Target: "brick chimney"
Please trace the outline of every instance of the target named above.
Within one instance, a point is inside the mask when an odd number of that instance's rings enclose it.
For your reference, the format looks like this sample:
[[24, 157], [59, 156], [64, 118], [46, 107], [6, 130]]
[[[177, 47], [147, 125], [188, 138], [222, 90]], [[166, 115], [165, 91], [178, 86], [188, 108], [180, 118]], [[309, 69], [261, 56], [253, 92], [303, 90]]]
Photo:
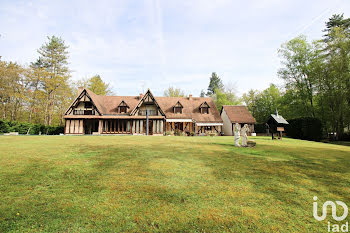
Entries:
[[191, 100], [192, 100], [192, 94], [189, 94], [189, 95], [188, 99]]
[[143, 95], [143, 93], [140, 93], [139, 95], [139, 99], [142, 99]]

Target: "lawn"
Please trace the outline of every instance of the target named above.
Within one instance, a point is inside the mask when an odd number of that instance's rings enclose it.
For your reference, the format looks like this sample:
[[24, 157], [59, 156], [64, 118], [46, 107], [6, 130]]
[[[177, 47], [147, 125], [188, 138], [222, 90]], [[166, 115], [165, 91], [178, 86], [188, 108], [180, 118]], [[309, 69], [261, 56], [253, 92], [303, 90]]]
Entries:
[[[54, 232], [117, 232], [123, 231], [140, 232], [154, 231], [161, 232], [177, 232], [181, 231], [202, 232], [327, 232], [327, 221], [318, 222], [312, 216], [313, 196], [318, 196], [320, 206], [326, 200], [340, 200], [350, 205], [350, 147], [346, 146], [296, 140], [285, 138], [281, 141], [272, 141], [266, 137], [256, 137], [257, 148], [235, 148], [233, 137], [157, 137], [135, 136], [0, 136], [0, 232], [26, 232], [31, 231]], [[327, 220], [333, 221], [329, 213]]]

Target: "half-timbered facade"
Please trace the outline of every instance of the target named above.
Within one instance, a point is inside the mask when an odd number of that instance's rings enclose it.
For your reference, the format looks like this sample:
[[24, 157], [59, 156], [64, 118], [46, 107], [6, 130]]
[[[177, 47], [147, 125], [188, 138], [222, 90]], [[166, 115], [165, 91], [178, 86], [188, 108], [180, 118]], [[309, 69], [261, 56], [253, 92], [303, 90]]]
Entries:
[[138, 96], [100, 96], [87, 89], [84, 89], [80, 91], [78, 96], [67, 110], [65, 114], [65, 134], [81, 135], [86, 134], [118, 134], [163, 135], [167, 132], [172, 135], [175, 132], [185, 134], [205, 135], [212, 134], [220, 135], [223, 123], [214, 103], [211, 98], [193, 97], [191, 95], [188, 97], [154, 97], [150, 90], [145, 93]]

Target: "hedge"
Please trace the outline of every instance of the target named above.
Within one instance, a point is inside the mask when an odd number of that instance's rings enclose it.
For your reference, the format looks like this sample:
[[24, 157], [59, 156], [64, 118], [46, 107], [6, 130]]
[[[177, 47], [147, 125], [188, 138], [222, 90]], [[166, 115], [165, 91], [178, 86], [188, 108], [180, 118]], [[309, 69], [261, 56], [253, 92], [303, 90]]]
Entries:
[[322, 128], [322, 124], [320, 120], [316, 118], [309, 117], [305, 117], [303, 118], [299, 118], [288, 120], [289, 123], [290, 124], [286, 126], [286, 132], [288, 137], [299, 139], [315, 141], [319, 141], [322, 139], [323, 133]]
[[18, 122], [14, 121], [0, 120], [0, 134], [12, 132], [17, 132], [20, 134], [27, 134], [29, 129], [29, 134], [34, 135], [38, 135], [41, 131], [41, 134], [55, 135], [59, 135], [60, 133], [64, 133], [64, 127], [62, 126], [46, 126], [41, 124], [37, 124]]
[[255, 133], [266, 133], [266, 127], [265, 123], [261, 124], [256, 124], [254, 125], [254, 129]]

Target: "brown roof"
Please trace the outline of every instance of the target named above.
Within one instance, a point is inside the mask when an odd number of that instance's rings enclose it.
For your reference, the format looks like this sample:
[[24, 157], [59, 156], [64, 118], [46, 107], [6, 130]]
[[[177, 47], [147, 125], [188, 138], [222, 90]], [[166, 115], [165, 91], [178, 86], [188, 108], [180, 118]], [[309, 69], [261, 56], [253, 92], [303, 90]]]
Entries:
[[[212, 98], [202, 97], [154, 97], [159, 106], [163, 111], [168, 119], [193, 119], [198, 122], [220, 122], [221, 124], [222, 120], [218, 111]], [[140, 100], [140, 96], [103, 96], [97, 95], [90, 90], [86, 89], [87, 92], [92, 99], [99, 111], [104, 115], [110, 115], [129, 116], [132, 110], [136, 107]], [[118, 105], [123, 101], [129, 106], [127, 113], [117, 113]], [[200, 114], [200, 105], [205, 102], [210, 106], [209, 114]], [[177, 114], [173, 112], [173, 108], [177, 103], [179, 101], [183, 107], [182, 112]], [[69, 115], [64, 118], [71, 118]]]
[[232, 123], [248, 123], [252, 124], [256, 123], [256, 121], [255, 119], [248, 110], [246, 106], [236, 106], [224, 105], [221, 111], [224, 109], [229, 118]]
[[[217, 122], [221, 124], [222, 120], [218, 111], [212, 98], [206, 97], [191, 97], [191, 99], [188, 97], [155, 97], [158, 103], [166, 115], [166, 118], [171, 119], [193, 119], [199, 122]], [[209, 110], [209, 114], [201, 114], [199, 106], [206, 101], [210, 108]], [[174, 113], [173, 108], [178, 101], [183, 105], [182, 113]]]

